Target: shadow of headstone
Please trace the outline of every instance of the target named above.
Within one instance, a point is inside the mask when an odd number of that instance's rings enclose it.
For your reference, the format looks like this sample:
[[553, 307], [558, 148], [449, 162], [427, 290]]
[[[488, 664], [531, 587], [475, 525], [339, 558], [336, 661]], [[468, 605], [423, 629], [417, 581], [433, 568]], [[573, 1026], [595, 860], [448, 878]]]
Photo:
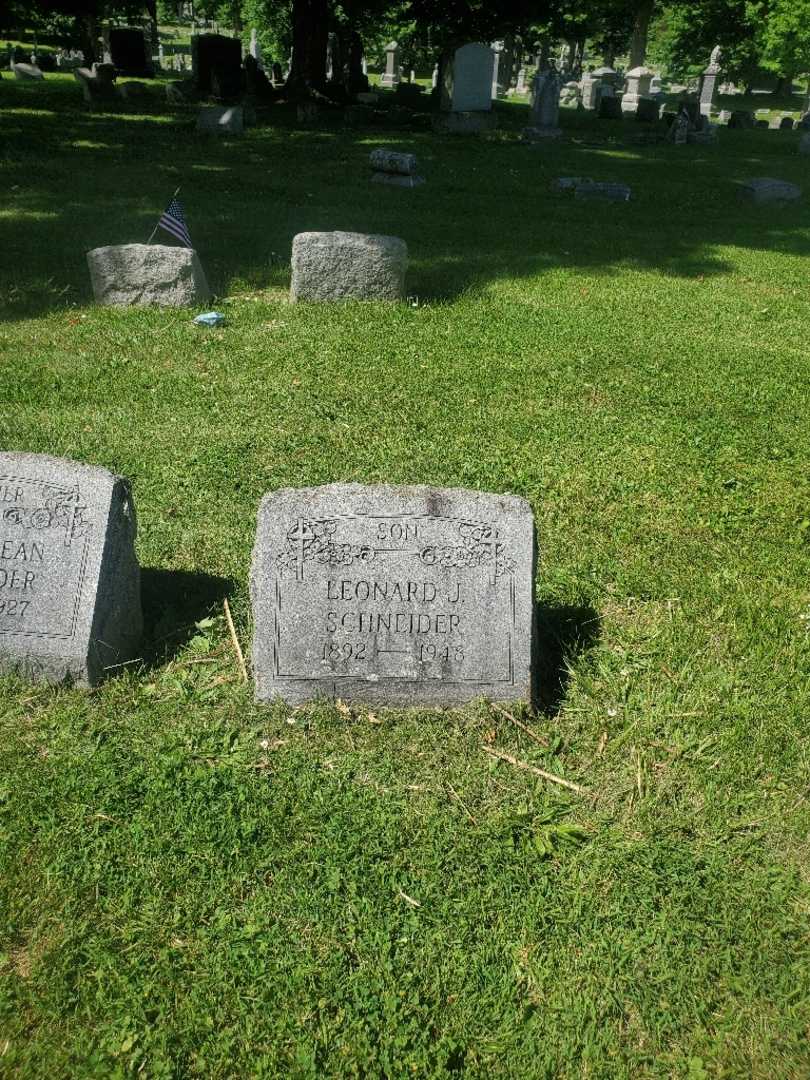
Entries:
[[559, 606], [537, 603], [535, 610], [537, 639], [536, 706], [538, 711], [550, 717], [558, 714], [565, 698], [570, 675], [570, 665], [579, 656], [597, 643], [601, 634], [601, 620], [595, 609], [589, 606]]
[[154, 667], [174, 657], [195, 633], [195, 624], [208, 615], [221, 613], [223, 600], [233, 591], [234, 583], [229, 579], [203, 573], [147, 567], [141, 569], [141, 590], [144, 619], [144, 659], [147, 667]]

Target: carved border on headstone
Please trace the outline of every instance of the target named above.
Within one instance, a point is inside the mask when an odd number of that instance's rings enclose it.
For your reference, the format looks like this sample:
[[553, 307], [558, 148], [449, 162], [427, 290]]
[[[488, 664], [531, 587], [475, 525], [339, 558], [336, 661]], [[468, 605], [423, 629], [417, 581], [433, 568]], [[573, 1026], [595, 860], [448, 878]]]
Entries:
[[[295, 577], [289, 582], [304, 582], [306, 562], [314, 559], [324, 564], [350, 566], [357, 560], [369, 565], [388, 552], [413, 556], [423, 565], [472, 570], [487, 567], [490, 577], [489, 585], [497, 587], [500, 579], [508, 576], [510, 625], [513, 631], [517, 629], [517, 615], [513, 560], [507, 554], [497, 529], [490, 522], [478, 522], [446, 515], [404, 513], [398, 514], [363, 514], [358, 513], [323, 519], [295, 519], [287, 526], [285, 547], [276, 557], [277, 568], [273, 615], [273, 669], [275, 678], [318, 683], [357, 678], [356, 673], [339, 673], [332, 670], [316, 675], [281, 670], [281, 614], [284, 598], [282, 583], [286, 571], [295, 570]], [[332, 539], [340, 522], [360, 520], [392, 522], [430, 520], [450, 523], [456, 527], [460, 541], [458, 545], [429, 545], [403, 549], [334, 543]], [[516, 685], [511, 633], [506, 633], [506, 671], [501, 677], [484, 679], [432, 677], [446, 684], [490, 684], [494, 682]], [[377, 681], [402, 681], [402, 673], [377, 674]], [[399, 613], [406, 618], [430, 618], [424, 614]], [[377, 649], [381, 653], [400, 651]]]
[[75, 636], [77, 626], [89, 552], [90, 532], [94, 525], [84, 517], [88, 507], [82, 500], [78, 484], [68, 487], [62, 487], [38, 478], [2, 475], [0, 479], [0, 487], [20, 484], [41, 486], [41, 505], [29, 510], [21, 507], [9, 507], [2, 511], [2, 520], [27, 532], [40, 533], [50, 529], [61, 529], [65, 531], [64, 546], [70, 548], [75, 540], [81, 540], [79, 570], [74, 603], [70, 619], [70, 629], [65, 633], [37, 630], [22, 630], [9, 626], [0, 626], [0, 632], [31, 637], [68, 640]]

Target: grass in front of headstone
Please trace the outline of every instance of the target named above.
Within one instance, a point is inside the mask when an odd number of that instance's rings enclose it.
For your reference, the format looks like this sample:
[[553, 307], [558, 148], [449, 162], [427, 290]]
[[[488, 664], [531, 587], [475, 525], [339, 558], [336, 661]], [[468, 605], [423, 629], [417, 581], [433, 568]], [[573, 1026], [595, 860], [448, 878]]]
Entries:
[[[810, 608], [808, 542], [807, 198], [788, 207], [755, 208], [739, 200], [737, 183], [761, 175], [808, 185], [794, 135], [722, 130], [717, 146], [632, 146], [633, 126], [563, 115], [568, 141], [542, 148], [518, 144], [526, 106], [502, 104], [506, 133], [491, 141], [395, 129], [295, 131], [290, 116], [223, 142], [196, 139], [192, 114], [149, 113], [86, 112], [71, 81], [51, 75], [43, 85], [1, 84], [4, 179], [0, 445], [101, 464], [134, 481], [148, 634], [143, 663], [89, 693], [0, 680], [0, 1071], [11, 1075], [524, 1076], [805, 1076], [809, 1067], [807, 716], [810, 699]], [[542, 711], [509, 711], [538, 737], [484, 703], [445, 712], [255, 706], [240, 676], [221, 605], [227, 594], [243, 646], [250, 638], [247, 580], [258, 502], [266, 490], [341, 480], [460, 486], [525, 495], [538, 519]], [[91, 307], [85, 249], [145, 239], [179, 183], [190, 229], [228, 324], [213, 331], [191, 325], [191, 312], [119, 311]], [[411, 249], [408, 305], [289, 306], [289, 246], [296, 231], [335, 228], [400, 235]], [[369, 183], [368, 152], [377, 145], [416, 153], [426, 185], [406, 191]], [[630, 184], [631, 202], [599, 205], [552, 193], [553, 178], [568, 175]], [[487, 747], [578, 784], [581, 795], [489, 755]]]

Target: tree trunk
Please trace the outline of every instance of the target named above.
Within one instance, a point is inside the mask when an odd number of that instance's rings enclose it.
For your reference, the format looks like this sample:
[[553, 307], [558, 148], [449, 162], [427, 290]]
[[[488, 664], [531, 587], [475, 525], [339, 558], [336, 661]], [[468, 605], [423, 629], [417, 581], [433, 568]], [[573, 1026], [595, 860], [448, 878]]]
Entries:
[[633, 31], [631, 36], [628, 65], [630, 69], [643, 66], [646, 56], [649, 27], [654, 7], [654, 0], [641, 0], [640, 5], [636, 8]]
[[90, 13], [77, 18], [77, 30], [86, 66], [90, 67], [99, 60], [98, 45], [98, 24], [95, 14]]
[[342, 72], [336, 77], [341, 77], [347, 93], [351, 95], [368, 90], [368, 79], [363, 73], [362, 65], [364, 50], [362, 37], [356, 30], [350, 29], [345, 34], [341, 43], [341, 53], [344, 59]]
[[286, 83], [288, 91], [305, 96], [309, 89], [324, 90], [326, 81], [326, 58], [329, 23], [328, 0], [293, 0], [292, 24], [293, 38], [291, 69]]
[[147, 12], [149, 23], [149, 29], [151, 40], [151, 55], [158, 52], [159, 38], [157, 8], [157, 0], [145, 0], [145, 7]]
[[576, 47], [574, 69], [575, 76], [577, 79], [581, 78], [583, 70], [583, 62], [586, 40], [584, 37], [577, 38]]
[[241, 36], [244, 28], [240, 3], [234, 3], [231, 7], [231, 17], [232, 29], [235, 36]]
[[515, 65], [515, 36], [511, 33], [507, 33], [504, 38], [504, 48], [501, 54], [498, 72], [498, 85], [508, 92], [512, 82], [512, 77]]

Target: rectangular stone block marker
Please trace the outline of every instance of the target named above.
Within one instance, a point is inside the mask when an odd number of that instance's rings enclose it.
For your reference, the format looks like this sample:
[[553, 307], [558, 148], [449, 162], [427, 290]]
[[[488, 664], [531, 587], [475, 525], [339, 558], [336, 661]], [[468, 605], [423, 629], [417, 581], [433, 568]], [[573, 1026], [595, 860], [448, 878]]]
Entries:
[[258, 701], [281, 698], [293, 705], [321, 697], [395, 705], [450, 705], [481, 697], [502, 701], [533, 700], [534, 520], [529, 504], [519, 497], [453, 489], [335, 484], [318, 488], [281, 490], [267, 495], [260, 505], [251, 581], [254, 618], [253, 667]]
[[36, 680], [94, 685], [112, 668], [137, 656], [142, 627], [139, 568], [134, 551], [136, 517], [128, 482], [104, 469], [37, 454], [0, 453], [0, 671], [13, 671]]
[[334, 302], [346, 300], [377, 300], [396, 301], [404, 298], [408, 253], [407, 245], [403, 240], [390, 236], [333, 231], [329, 232], [305, 232], [294, 235], [292, 247], [291, 302]]

